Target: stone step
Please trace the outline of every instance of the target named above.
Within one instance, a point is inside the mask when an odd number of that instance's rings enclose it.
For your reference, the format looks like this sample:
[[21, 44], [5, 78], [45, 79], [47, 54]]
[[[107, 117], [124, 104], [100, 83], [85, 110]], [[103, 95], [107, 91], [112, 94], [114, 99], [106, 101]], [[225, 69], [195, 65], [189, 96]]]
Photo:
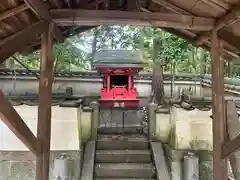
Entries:
[[96, 178], [93, 180], [157, 180], [154, 178], [155, 179], [150, 178], [152, 179], [146, 178]]
[[95, 166], [95, 177], [98, 178], [155, 178], [156, 175], [154, 166], [151, 164], [143, 164], [137, 163], [139, 164], [133, 163], [97, 163]]
[[143, 128], [139, 125], [140, 126], [127, 126], [123, 128], [124, 127], [106, 127], [106, 126], [98, 128], [98, 133], [103, 134], [115, 134], [113, 133], [117, 134], [126, 133], [126, 134], [139, 133], [145, 133]]
[[107, 135], [98, 135], [97, 145], [97, 149], [100, 150], [120, 150], [131, 149], [140, 150], [147, 149], [149, 148], [149, 144], [148, 140], [146, 136], [137, 134], [127, 135], [118, 135], [112, 134], [114, 135], [109, 134]]
[[151, 156], [151, 154], [149, 150], [98, 150], [96, 151], [95, 162], [102, 163], [118, 163], [123, 162], [128, 163], [126, 162], [135, 163], [149, 163], [152, 161]]

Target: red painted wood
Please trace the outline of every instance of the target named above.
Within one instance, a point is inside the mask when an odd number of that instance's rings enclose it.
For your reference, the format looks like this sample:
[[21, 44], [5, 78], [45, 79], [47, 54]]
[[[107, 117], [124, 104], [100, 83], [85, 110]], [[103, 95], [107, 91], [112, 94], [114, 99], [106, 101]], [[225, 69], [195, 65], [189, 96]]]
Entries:
[[[134, 81], [132, 80], [134, 75], [139, 72], [140, 68], [130, 68], [120, 67], [116, 68], [102, 67], [96, 67], [97, 70], [104, 75], [103, 81], [107, 81], [102, 84], [106, 84], [106, 87], [103, 86], [101, 89], [100, 96], [100, 105], [107, 107], [115, 106], [116, 107], [134, 107], [138, 106], [139, 102], [137, 98], [138, 93], [136, 88], [134, 86]], [[111, 87], [111, 76], [115, 76], [113, 75], [121, 75], [128, 76], [127, 83], [127, 85], [112, 85]]]

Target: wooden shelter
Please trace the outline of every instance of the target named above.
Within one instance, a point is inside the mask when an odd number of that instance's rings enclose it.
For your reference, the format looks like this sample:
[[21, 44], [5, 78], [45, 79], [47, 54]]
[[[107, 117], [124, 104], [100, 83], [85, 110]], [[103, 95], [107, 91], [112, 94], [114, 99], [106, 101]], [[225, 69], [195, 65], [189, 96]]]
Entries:
[[37, 180], [47, 180], [49, 176], [49, 162], [51, 118], [51, 94], [53, 77], [52, 72], [53, 61], [51, 55], [53, 41], [63, 42], [66, 37], [83, 31], [95, 26], [105, 24], [115, 24], [160, 27], [187, 40], [192, 43], [211, 51], [212, 63], [212, 74], [213, 81], [212, 85], [213, 97], [213, 133], [214, 145], [213, 166], [214, 180], [227, 180], [227, 165], [226, 156], [240, 148], [240, 136], [229, 142], [227, 140], [225, 110], [223, 73], [223, 59], [230, 60], [234, 57], [238, 57], [240, 50], [240, 34], [239, 30], [240, 26], [239, 16], [240, 10], [240, 0], [193, 0], [189, 1], [183, 0], [80, 0], [1, 0], [0, 5], [0, 65], [7, 58], [17, 52], [22, 53], [30, 52], [41, 47], [41, 72], [39, 84], [39, 101], [38, 126], [37, 138], [35, 137], [5, 97], [0, 91], [0, 117], [15, 134], [37, 157], [36, 176]]

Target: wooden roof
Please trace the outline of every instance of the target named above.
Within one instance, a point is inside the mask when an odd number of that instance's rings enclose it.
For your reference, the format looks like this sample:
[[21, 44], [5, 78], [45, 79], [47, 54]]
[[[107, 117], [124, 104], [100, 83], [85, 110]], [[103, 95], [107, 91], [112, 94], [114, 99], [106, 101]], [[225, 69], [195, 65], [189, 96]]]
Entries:
[[214, 30], [218, 30], [221, 41], [224, 48], [223, 53], [226, 59], [230, 59], [236, 57], [240, 54], [240, 23], [239, 19], [240, 15], [240, 0], [193, 0], [189, 1], [183, 0], [44, 0], [0, 0], [0, 63], [1, 63], [16, 52], [30, 52], [40, 47], [40, 34], [51, 24], [53, 35], [55, 40], [61, 42], [68, 36], [81, 32], [98, 25], [105, 24], [139, 25], [142, 26], [153, 26], [160, 27], [191, 42], [209, 50], [210, 45], [209, 34]]

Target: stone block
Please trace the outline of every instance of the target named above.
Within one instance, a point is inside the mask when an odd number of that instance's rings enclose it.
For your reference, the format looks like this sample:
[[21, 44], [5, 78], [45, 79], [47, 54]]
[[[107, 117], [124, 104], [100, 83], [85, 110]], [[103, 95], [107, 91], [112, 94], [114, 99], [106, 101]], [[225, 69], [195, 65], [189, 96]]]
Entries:
[[179, 150], [173, 149], [170, 145], [166, 144], [164, 144], [164, 149], [165, 155], [171, 159], [173, 161], [183, 161], [185, 155], [186, 156], [190, 151], [190, 153], [194, 153], [195, 155], [199, 157], [200, 160], [205, 161], [211, 161], [212, 159], [212, 151], [202, 150]]
[[0, 180], [5, 180], [10, 176], [11, 172], [11, 163], [8, 161], [0, 161]]
[[[79, 141], [80, 143], [79, 137], [78, 118], [79, 108], [63, 108], [56, 106], [52, 106], [52, 115], [51, 138], [51, 150], [79, 150], [80, 146]], [[0, 151], [28, 151], [27, 147], [14, 135], [2, 121], [0, 121]], [[29, 106], [23, 105], [21, 106], [16, 106], [15, 108], [29, 128], [36, 136], [37, 130], [37, 115], [38, 109], [34, 106]], [[85, 127], [85, 121], [82, 121], [83, 130]]]
[[81, 138], [79, 138], [81, 142], [80, 143], [81, 147], [88, 139], [89, 141], [89, 139], [91, 135], [91, 124], [92, 110], [86, 111], [81, 111], [78, 116], [78, 120], [79, 136]]
[[182, 180], [183, 178], [183, 166], [182, 168], [183, 164], [182, 161], [174, 161], [170, 159], [169, 158], [170, 172], [171, 180]]
[[11, 165], [11, 169], [10, 171], [11, 173], [9, 177], [7, 178], [10, 180], [28, 180], [34, 180], [35, 178], [36, 167], [36, 163], [33, 161], [10, 161]]
[[156, 113], [156, 139], [162, 142], [163, 143], [167, 143], [169, 141], [169, 137], [171, 129], [173, 125], [170, 118], [170, 114], [160, 113]]
[[201, 111], [197, 109], [190, 111], [185, 110], [181, 108], [173, 107], [172, 106], [170, 118], [173, 125], [170, 134], [169, 144], [175, 149], [188, 150], [212, 150], [212, 120], [210, 117], [211, 113], [212, 114], [211, 110], [209, 111]]

